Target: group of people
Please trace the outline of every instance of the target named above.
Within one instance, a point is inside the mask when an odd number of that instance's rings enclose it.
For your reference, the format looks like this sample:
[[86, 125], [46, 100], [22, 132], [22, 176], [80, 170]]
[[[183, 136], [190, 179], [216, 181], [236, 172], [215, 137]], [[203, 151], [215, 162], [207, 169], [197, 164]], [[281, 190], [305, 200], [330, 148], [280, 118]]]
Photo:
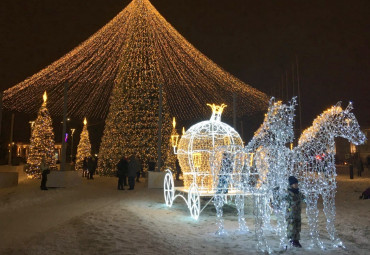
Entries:
[[136, 182], [139, 182], [140, 174], [142, 170], [142, 164], [141, 162], [136, 155], [132, 155], [129, 159], [123, 156], [117, 165], [118, 188], [118, 190], [124, 190], [124, 186], [127, 186], [127, 180], [128, 178], [128, 182], [129, 190], [133, 190], [135, 185], [135, 179], [136, 177]]
[[97, 166], [97, 158], [95, 157], [89, 156], [91, 157], [85, 157], [83, 161], [83, 170], [82, 177], [86, 177], [88, 179], [94, 179], [93, 177], [95, 173]]

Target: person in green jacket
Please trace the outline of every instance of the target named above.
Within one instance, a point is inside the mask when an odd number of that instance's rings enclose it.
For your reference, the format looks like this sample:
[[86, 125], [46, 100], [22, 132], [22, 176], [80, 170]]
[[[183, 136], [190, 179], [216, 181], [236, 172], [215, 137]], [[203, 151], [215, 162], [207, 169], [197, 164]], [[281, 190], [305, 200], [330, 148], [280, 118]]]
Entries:
[[287, 236], [290, 243], [293, 247], [297, 247], [301, 248], [302, 247], [299, 241], [300, 240], [301, 222], [301, 205], [304, 200], [304, 195], [299, 191], [298, 184], [298, 179], [293, 176], [289, 176], [289, 184], [286, 197], [284, 198], [287, 202], [286, 213], [285, 217], [287, 222]]

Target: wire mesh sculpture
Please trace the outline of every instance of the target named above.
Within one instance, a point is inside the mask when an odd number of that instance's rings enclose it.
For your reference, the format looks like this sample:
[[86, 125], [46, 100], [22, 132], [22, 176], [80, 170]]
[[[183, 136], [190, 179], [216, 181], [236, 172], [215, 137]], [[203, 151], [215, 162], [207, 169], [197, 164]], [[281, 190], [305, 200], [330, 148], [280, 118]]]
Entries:
[[[231, 183], [234, 178], [232, 177], [235, 173], [235, 166], [233, 153], [237, 151], [241, 151], [243, 147], [243, 142], [239, 134], [230, 126], [225, 123], [221, 122], [221, 115], [225, 105], [218, 106], [214, 105], [209, 105], [213, 112], [210, 120], [200, 122], [189, 128], [182, 136], [177, 146], [177, 142], [178, 137], [174, 135], [171, 138], [183, 173], [184, 181], [184, 187], [173, 187], [173, 177], [171, 173], [167, 171], [164, 184], [166, 205], [171, 206], [173, 201], [178, 197], [182, 197], [187, 204], [193, 218], [197, 219], [202, 210], [212, 201], [221, 206], [223, 205], [223, 200], [212, 200], [217, 192], [221, 196], [232, 193], [234, 196], [239, 191]], [[200, 197], [205, 197], [210, 198], [207, 204], [202, 208], [200, 208]], [[219, 223], [222, 221], [222, 208], [218, 208]], [[218, 162], [226, 163], [222, 166]], [[184, 193], [188, 194], [187, 200]], [[179, 192], [175, 195], [175, 190]]]
[[[202, 187], [203, 191], [213, 195], [213, 201], [217, 214], [217, 234], [221, 235], [225, 233], [222, 207], [233, 194], [238, 212], [239, 231], [248, 231], [244, 216], [244, 199], [246, 195], [253, 195], [253, 209], [255, 220], [255, 232], [257, 239], [257, 249], [268, 253], [272, 252], [264, 232], [270, 225], [270, 216], [273, 211], [277, 219], [277, 223], [274, 229], [280, 240], [280, 247], [285, 248], [287, 244], [287, 226], [285, 217], [286, 209], [285, 197], [288, 184], [288, 176], [293, 175], [300, 179], [300, 188], [305, 195], [307, 205], [306, 209], [312, 245], [317, 245], [323, 249], [323, 245], [318, 236], [318, 213], [317, 202], [320, 194], [323, 198], [324, 210], [327, 221], [326, 227], [334, 247], [345, 246], [336, 235], [334, 223], [335, 219], [335, 209], [336, 175], [334, 157], [335, 153], [334, 142], [334, 137], [342, 137], [357, 145], [362, 144], [366, 140], [353, 113], [351, 102], [344, 111], [339, 103], [326, 111], [314, 120], [313, 125], [302, 133], [298, 145], [293, 150], [292, 145], [294, 134], [293, 128], [296, 100], [295, 96], [288, 105], [271, 98], [264, 121], [251, 140], [244, 148], [238, 143], [229, 143], [225, 137], [217, 137], [217, 141], [225, 140], [210, 152], [202, 147], [201, 142], [194, 148], [194, 142], [189, 139], [183, 141], [182, 162], [190, 168], [202, 166], [201, 153], [207, 153], [207, 167], [213, 170], [208, 173], [207, 178], [212, 181], [206, 183], [211, 186]], [[198, 195], [189, 196], [188, 200], [197, 205], [199, 214], [199, 194], [197, 184], [204, 185], [204, 177], [195, 177], [187, 181], [189, 188], [189, 193]], [[167, 189], [166, 204], [171, 206], [174, 199], [173, 184], [168, 177], [165, 181], [165, 194]], [[207, 132], [215, 132], [217, 128], [213, 127], [206, 130], [200, 129], [195, 133], [200, 137], [207, 137]], [[219, 120], [220, 114], [211, 117]], [[168, 198], [173, 199], [168, 204]], [[290, 142], [290, 149], [286, 146]], [[200, 151], [193, 151], [196, 147]], [[194, 188], [198, 193], [193, 192]]]
[[247, 190], [252, 193], [254, 204], [255, 226], [256, 235], [258, 240], [258, 250], [271, 251], [264, 236], [264, 229], [269, 228], [270, 224], [270, 216], [273, 210], [277, 218], [277, 225], [273, 228], [276, 232], [280, 239], [280, 247], [286, 247], [286, 241], [285, 202], [280, 198], [284, 197], [285, 193], [290, 165], [291, 151], [285, 144], [292, 142], [294, 137], [293, 125], [294, 123], [294, 112], [296, 104], [296, 98], [294, 97], [289, 104], [284, 104], [280, 101], [275, 102], [275, 98], [271, 98], [268, 109], [263, 123], [257, 131], [252, 139], [243, 150], [249, 155], [248, 162], [243, 169], [247, 172], [242, 173], [243, 179], [241, 185], [243, 190]]
[[310, 246], [318, 245], [319, 247], [324, 248], [323, 243], [319, 240], [318, 223], [318, 217], [319, 211], [317, 205], [318, 199], [321, 194], [324, 208], [323, 210], [327, 220], [326, 225], [327, 230], [334, 247], [344, 246], [340, 239], [336, 236], [335, 221], [335, 216], [336, 212], [335, 205], [336, 181], [336, 170], [334, 157], [335, 155], [335, 137], [342, 137], [357, 145], [364, 143], [366, 139], [365, 135], [361, 131], [357, 120], [351, 111], [353, 108], [351, 101], [345, 110], [342, 109], [340, 101], [339, 103], [325, 111], [313, 121], [313, 125], [304, 131], [299, 138], [298, 146], [293, 149], [293, 167], [290, 174], [297, 176], [300, 181], [300, 188], [306, 197], [306, 211], [310, 230], [311, 242]]

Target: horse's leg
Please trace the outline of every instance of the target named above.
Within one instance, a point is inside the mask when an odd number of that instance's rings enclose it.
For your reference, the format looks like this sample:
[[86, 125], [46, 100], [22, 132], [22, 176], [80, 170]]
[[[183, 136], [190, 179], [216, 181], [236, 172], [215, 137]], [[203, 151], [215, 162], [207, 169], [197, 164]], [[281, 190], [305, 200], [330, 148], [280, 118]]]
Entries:
[[318, 219], [319, 211], [317, 207], [318, 195], [317, 193], [309, 193], [306, 197], [306, 205], [307, 203], [306, 210], [306, 214], [307, 214], [311, 240], [310, 249], [311, 247], [312, 249], [315, 244], [319, 246], [319, 247], [323, 249], [324, 247], [322, 243], [319, 239], [318, 228]]
[[277, 219], [277, 228], [276, 230], [280, 240], [280, 247], [284, 248], [287, 247], [288, 242], [287, 239], [287, 223], [285, 217], [286, 209], [286, 205], [285, 201], [279, 200], [280, 201], [275, 201], [274, 206], [274, 212]]
[[271, 226], [271, 208], [269, 204], [270, 202], [270, 196], [266, 196], [268, 195], [264, 196], [263, 197], [263, 224], [264, 228], [269, 230], [274, 229]]
[[255, 227], [255, 233], [257, 240], [257, 249], [261, 251], [270, 253], [272, 252], [268, 245], [264, 235], [263, 228], [262, 229], [263, 224], [264, 204], [264, 195], [255, 194], [253, 195], [254, 207]]
[[246, 224], [245, 218], [244, 215], [244, 195], [236, 195], [235, 200], [236, 205], [238, 213], [238, 217], [239, 229], [240, 232], [248, 232], [249, 230]]
[[324, 208], [323, 209], [327, 220], [326, 227], [329, 235], [334, 247], [338, 247], [339, 246], [344, 247], [344, 246], [340, 239], [336, 237], [335, 220], [336, 211], [335, 206], [335, 189], [331, 189], [323, 193], [322, 198], [323, 196], [323, 204]]
[[218, 229], [216, 233], [218, 235], [222, 235], [226, 234], [226, 232], [224, 228], [223, 211], [224, 199], [224, 195], [220, 194], [216, 194], [214, 198], [214, 205], [216, 209], [217, 218], [217, 222], [216, 224], [218, 227]]

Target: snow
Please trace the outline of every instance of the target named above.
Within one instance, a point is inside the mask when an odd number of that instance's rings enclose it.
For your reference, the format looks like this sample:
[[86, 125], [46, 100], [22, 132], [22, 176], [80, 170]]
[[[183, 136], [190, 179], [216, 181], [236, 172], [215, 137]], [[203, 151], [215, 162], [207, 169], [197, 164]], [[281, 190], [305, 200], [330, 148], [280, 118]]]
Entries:
[[[83, 180], [81, 185], [69, 188], [50, 189], [46, 191], [39, 190], [40, 180], [23, 179], [17, 187], [0, 189], [0, 254], [257, 254], [254, 232], [254, 222], [250, 197], [246, 201], [246, 221], [252, 232], [242, 234], [237, 232], [237, 214], [234, 206], [224, 206], [225, 227], [229, 234], [222, 237], [216, 236], [216, 214], [212, 203], [202, 212], [198, 221], [191, 220], [187, 207], [182, 199], [176, 200], [172, 208], [167, 208], [164, 203], [163, 189], [148, 189], [144, 178], [138, 183], [133, 191], [126, 190], [122, 191], [117, 190], [117, 178], [101, 177], [97, 176], [94, 180]], [[366, 169], [363, 177], [350, 180], [348, 175], [338, 175], [338, 188], [336, 200], [337, 208], [336, 228], [339, 236], [346, 245], [346, 249], [331, 247], [325, 227], [325, 218], [322, 212], [322, 204], [320, 204], [320, 234], [327, 248], [323, 251], [317, 248], [310, 250], [305, 247], [308, 243], [307, 219], [303, 211], [302, 216], [303, 220], [301, 238], [302, 249], [296, 248], [287, 250], [284, 254], [369, 254], [370, 248], [370, 200], [359, 200], [358, 198], [365, 189], [370, 186], [370, 170]], [[278, 254], [278, 238], [268, 233], [268, 241]]]

